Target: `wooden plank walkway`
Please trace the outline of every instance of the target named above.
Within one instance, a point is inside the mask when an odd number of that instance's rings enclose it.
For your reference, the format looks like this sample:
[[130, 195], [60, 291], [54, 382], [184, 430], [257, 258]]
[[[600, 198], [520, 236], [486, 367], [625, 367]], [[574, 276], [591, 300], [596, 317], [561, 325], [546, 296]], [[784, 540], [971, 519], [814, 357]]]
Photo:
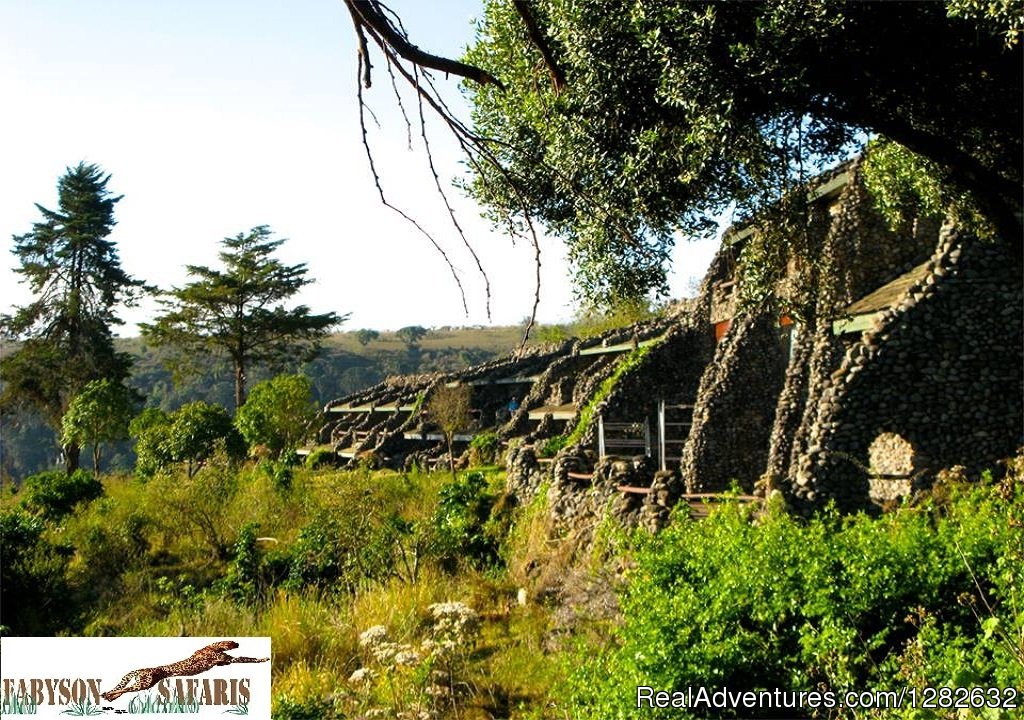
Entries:
[[[744, 503], [763, 501], [762, 497], [747, 495], [735, 495], [720, 493], [693, 493], [680, 495], [679, 500], [688, 504], [691, 518], [703, 518], [708, 516], [716, 504], [733, 500]], [[616, 488], [624, 494], [643, 495], [650, 495], [653, 488], [625, 485], [620, 485]]]
[[554, 420], [571, 420], [576, 417], [577, 411], [576, 406], [572, 403], [560, 405], [546, 405], [535, 408], [528, 411], [528, 419], [540, 421], [548, 414], [551, 414]]

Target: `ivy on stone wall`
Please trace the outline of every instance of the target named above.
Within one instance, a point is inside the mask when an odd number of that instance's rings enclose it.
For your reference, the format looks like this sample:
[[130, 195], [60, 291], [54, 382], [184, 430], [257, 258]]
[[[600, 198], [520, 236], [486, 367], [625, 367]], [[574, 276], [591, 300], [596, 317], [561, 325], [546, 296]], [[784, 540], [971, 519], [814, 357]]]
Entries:
[[652, 343], [634, 349], [617, 365], [612, 375], [605, 379], [587, 403], [580, 410], [576, 424], [566, 440], [565, 446], [570, 447], [579, 443], [586, 434], [592, 423], [598, 408], [610, 395], [622, 377], [639, 367], [650, 350], [657, 343]]

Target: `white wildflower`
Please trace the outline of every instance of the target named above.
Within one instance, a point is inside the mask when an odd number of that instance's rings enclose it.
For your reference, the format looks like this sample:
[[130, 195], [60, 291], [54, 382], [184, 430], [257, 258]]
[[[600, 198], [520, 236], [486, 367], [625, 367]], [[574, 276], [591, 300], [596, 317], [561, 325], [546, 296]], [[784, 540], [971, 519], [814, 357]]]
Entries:
[[373, 670], [370, 668], [363, 667], [358, 669], [352, 673], [348, 679], [349, 682], [355, 684], [361, 684], [370, 682], [373, 678], [375, 674]]
[[431, 616], [432, 632], [433, 639], [446, 650], [453, 650], [456, 645], [471, 641], [475, 636], [479, 628], [479, 617], [475, 611], [467, 605], [461, 602], [448, 602], [429, 605], [428, 610]]
[[429, 696], [437, 698], [443, 697], [448, 695], [448, 689], [445, 685], [432, 684], [425, 687], [425, 693]]
[[419, 653], [407, 646], [406, 648], [397, 652], [394, 657], [394, 662], [396, 666], [400, 666], [404, 665], [409, 666], [416, 665], [421, 660]]
[[359, 635], [359, 643], [361, 647], [372, 647], [387, 640], [388, 631], [386, 627], [382, 625], [376, 625], [369, 628]]
[[425, 709], [414, 709], [405, 711], [399, 713], [397, 717], [401, 720], [435, 720], [439, 717], [436, 713]]

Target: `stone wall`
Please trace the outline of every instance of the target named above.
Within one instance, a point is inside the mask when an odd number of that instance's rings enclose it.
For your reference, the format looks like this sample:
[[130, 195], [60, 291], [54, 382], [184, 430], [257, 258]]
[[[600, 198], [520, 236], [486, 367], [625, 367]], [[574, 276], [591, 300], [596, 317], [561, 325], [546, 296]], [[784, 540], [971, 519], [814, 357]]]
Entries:
[[736, 318], [730, 331], [719, 345], [701, 380], [693, 413], [693, 425], [681, 460], [681, 474], [688, 492], [715, 492], [725, 490], [736, 480], [745, 491], [751, 491], [766, 466], [770, 434], [779, 393], [783, 384], [786, 363], [780, 343], [777, 313], [766, 309], [756, 314], [746, 314]]
[[[736, 481], [748, 492], [780, 487], [795, 506], [809, 510], [831, 499], [850, 509], [919, 489], [939, 469], [959, 464], [975, 471], [1013, 453], [1022, 441], [1022, 265], [1002, 245], [978, 243], [932, 221], [918, 221], [901, 232], [892, 232], [878, 215], [852, 164], [832, 174], [849, 173], [853, 180], [814, 201], [799, 254], [787, 259], [788, 274], [776, 289], [775, 297], [755, 310], [735, 309], [737, 246], [723, 249], [713, 262], [697, 298], [682, 305], [673, 316], [520, 358], [499, 361], [457, 375], [463, 381], [518, 369], [542, 374], [514, 417], [498, 431], [509, 442], [507, 491], [520, 502], [531, 499], [545, 483], [556, 527], [588, 525], [610, 511], [624, 521], [655, 528], [667, 521], [669, 510], [684, 492], [720, 492]], [[528, 409], [571, 402], [581, 410], [630, 353], [581, 354], [582, 349], [662, 336], [636, 367], [622, 377], [596, 410], [610, 421], [655, 421], [657, 400], [693, 404], [692, 425], [678, 466], [656, 474], [654, 458], [596, 457], [595, 420], [576, 447], [566, 448], [550, 463], [537, 458], [533, 443], [567, 426], [529, 420]], [[883, 313], [879, 326], [863, 334], [833, 335], [833, 322], [846, 307], [932, 256], [919, 281]], [[361, 396], [363, 401], [406, 396], [442, 379], [434, 376], [372, 389]], [[787, 342], [782, 340], [779, 322], [782, 311], [797, 321]], [[717, 346], [712, 321], [732, 320]], [[639, 486], [649, 492], [621, 492], [619, 486]], [[382, 440], [376, 447], [398, 454]], [[396, 430], [382, 426], [381, 438]]]
[[[847, 347], [808, 419], [806, 447], [793, 459], [789, 491], [795, 501], [809, 508], [833, 498], [843, 507], [862, 507], [874, 493], [879, 500], [892, 495], [877, 478], [902, 459], [885, 456], [887, 451], [907, 455], [914, 463], [912, 474], [924, 479], [940, 469], [960, 464], [974, 471], [991, 466], [995, 459], [1011, 456], [1022, 442], [1024, 382], [1022, 375], [1021, 264], [1004, 246], [981, 243], [946, 227], [939, 251], [930, 263], [926, 276], [907, 292], [902, 302], [884, 313], [877, 326]], [[886, 433], [900, 437], [900, 441], [877, 442]], [[871, 470], [873, 443], [875, 447], [875, 471]]]

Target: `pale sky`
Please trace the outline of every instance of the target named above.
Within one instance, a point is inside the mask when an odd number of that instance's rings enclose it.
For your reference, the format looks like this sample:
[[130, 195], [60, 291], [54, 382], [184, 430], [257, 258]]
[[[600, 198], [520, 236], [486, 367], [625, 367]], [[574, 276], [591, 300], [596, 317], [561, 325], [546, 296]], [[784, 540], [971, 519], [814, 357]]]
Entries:
[[[360, 139], [355, 88], [355, 47], [351, 23], [341, 0], [173, 0], [0, 0], [0, 164], [0, 237], [3, 241], [0, 313], [28, 300], [27, 289], [17, 285], [11, 235], [27, 233], [39, 215], [33, 203], [56, 209], [56, 179], [80, 160], [98, 164], [112, 176], [107, 188], [125, 197], [117, 207], [113, 236], [126, 272], [163, 288], [187, 282], [185, 264], [215, 265], [220, 240], [264, 223], [287, 240], [279, 254], [286, 263], [306, 262], [314, 282], [298, 298], [317, 312], [352, 313], [343, 329], [487, 324], [483, 286], [438, 197], [422, 151], [410, 151], [381, 61], [367, 98], [382, 126], [371, 128], [373, 149], [388, 197], [429, 229], [449, 253], [464, 282], [470, 311], [467, 317], [444, 260], [416, 230], [379, 203]], [[531, 312], [534, 276], [532, 248], [492, 228], [475, 205], [452, 187], [447, 193], [492, 282], [492, 323], [516, 324]], [[431, 52], [456, 57], [472, 39], [470, 20], [480, 9], [479, 0], [394, 1], [388, 4], [401, 14], [413, 42]], [[572, 316], [571, 287], [560, 240], [543, 239], [541, 322], [559, 322]], [[678, 243], [672, 280], [672, 296], [687, 295], [710, 261], [715, 242]], [[445, 188], [460, 171], [458, 151], [437, 125], [430, 139]], [[128, 322], [119, 334], [135, 335], [135, 322], [151, 318], [152, 306], [121, 314]], [[454, 79], [439, 81], [450, 88], [452, 101], [469, 116]]]

